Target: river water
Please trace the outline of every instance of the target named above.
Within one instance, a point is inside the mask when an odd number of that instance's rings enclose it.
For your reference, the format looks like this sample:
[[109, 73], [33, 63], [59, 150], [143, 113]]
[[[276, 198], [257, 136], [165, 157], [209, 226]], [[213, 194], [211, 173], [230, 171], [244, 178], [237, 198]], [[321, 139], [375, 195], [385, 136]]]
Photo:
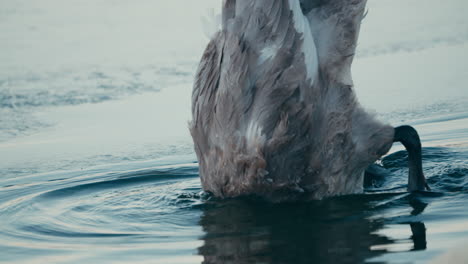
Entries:
[[213, 21], [219, 4], [217, 0], [170, 1], [76, 0], [11, 0], [0, 4], [0, 158], [0, 262], [25, 263], [301, 263], [426, 263], [468, 244], [468, 50], [468, 3], [463, 0], [394, 0], [368, 1], [369, 13], [363, 22], [357, 56], [352, 70], [359, 101], [382, 120], [393, 125], [410, 124], [417, 128], [422, 139], [424, 172], [433, 191], [413, 194], [406, 193], [407, 170], [406, 154], [398, 144], [380, 162], [392, 175], [368, 183], [363, 194], [306, 203], [271, 204], [253, 199], [217, 200], [202, 192], [195, 155], [187, 126], [190, 115], [191, 82], [201, 53], [208, 40], [206, 34], [213, 30], [201, 21]]

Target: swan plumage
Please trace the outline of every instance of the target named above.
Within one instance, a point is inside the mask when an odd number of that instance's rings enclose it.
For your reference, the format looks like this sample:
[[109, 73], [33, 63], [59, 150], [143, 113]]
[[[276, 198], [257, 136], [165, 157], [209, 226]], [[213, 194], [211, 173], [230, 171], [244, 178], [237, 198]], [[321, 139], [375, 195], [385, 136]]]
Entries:
[[203, 188], [219, 197], [231, 197], [255, 194], [271, 200], [321, 199], [330, 196], [362, 192], [364, 170], [388, 151], [393, 143], [395, 131], [393, 127], [380, 122], [372, 115], [363, 110], [356, 99], [351, 76], [351, 65], [355, 52], [361, 21], [364, 15], [366, 0], [224, 0], [222, 4], [222, 28], [211, 39], [204, 52], [196, 74], [192, 96], [192, 118], [190, 129], [199, 163], [200, 176]]

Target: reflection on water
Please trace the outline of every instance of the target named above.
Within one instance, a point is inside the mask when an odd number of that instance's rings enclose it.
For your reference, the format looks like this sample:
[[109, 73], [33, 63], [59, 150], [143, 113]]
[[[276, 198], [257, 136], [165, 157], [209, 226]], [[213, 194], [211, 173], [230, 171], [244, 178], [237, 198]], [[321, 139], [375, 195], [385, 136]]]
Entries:
[[[411, 222], [410, 225], [412, 234], [411, 238], [413, 241], [414, 246], [412, 250], [425, 250], [427, 245], [426, 238], [426, 227], [424, 223], [422, 222]], [[422, 213], [427, 206], [428, 204], [424, 202], [417, 198], [413, 198], [415, 199], [410, 199], [409, 205], [410, 204], [412, 206], [413, 210], [411, 211], [411, 215], [418, 215]]]
[[426, 228], [423, 222], [416, 222], [414, 223], [410, 223], [412, 235], [411, 238], [413, 241], [414, 245], [413, 250], [425, 250], [427, 245], [426, 238]]
[[[205, 208], [200, 222], [206, 234], [203, 238], [205, 243], [199, 250], [199, 254], [204, 255], [204, 263], [309, 263], [313, 261], [317, 263], [362, 263], [369, 259], [386, 253], [392, 245], [399, 242], [378, 232], [385, 227], [385, 219], [371, 217], [377, 203], [385, 202], [390, 195], [359, 195], [302, 204], [292, 204], [274, 205], [246, 199], [215, 202]], [[426, 228], [423, 222], [410, 222], [407, 237], [411, 239], [413, 243], [411, 250], [426, 250]], [[427, 205], [415, 196], [399, 206], [412, 207], [412, 216], [422, 213]]]

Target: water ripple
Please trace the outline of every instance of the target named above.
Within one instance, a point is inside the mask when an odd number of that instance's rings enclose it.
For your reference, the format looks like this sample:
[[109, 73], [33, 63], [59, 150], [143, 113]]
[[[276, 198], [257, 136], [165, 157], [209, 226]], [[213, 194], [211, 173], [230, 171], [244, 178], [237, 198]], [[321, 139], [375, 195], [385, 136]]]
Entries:
[[[167, 261], [184, 262], [178, 257], [201, 255], [206, 263], [218, 263], [222, 260], [231, 259], [241, 262], [276, 262], [264, 257], [274, 255], [283, 260], [303, 260], [312, 258], [327, 262], [347, 256], [351, 262], [360, 262], [394, 252], [410, 252], [414, 250], [425, 250], [431, 243], [426, 236], [426, 224], [453, 226], [454, 232], [442, 233], [447, 236], [458, 238], [467, 232], [466, 228], [459, 226], [468, 216], [464, 210], [468, 186], [468, 169], [465, 162], [468, 152], [464, 149], [442, 148], [424, 148], [425, 172], [433, 191], [410, 194], [406, 192], [407, 169], [405, 152], [396, 152], [384, 158], [381, 164], [392, 173], [379, 186], [361, 194], [304, 203], [270, 204], [253, 197], [225, 200], [215, 199], [202, 191], [198, 175], [198, 167], [196, 163], [155, 164], [150, 162], [99, 167], [76, 171], [48, 173], [3, 180], [0, 195], [0, 218], [3, 227], [0, 233], [0, 249], [8, 253], [7, 259], [20, 260], [27, 256], [76, 256], [64, 262], [79, 262], [87, 258], [84, 245], [92, 245], [97, 249], [89, 257], [93, 259], [114, 259], [117, 248], [122, 251], [126, 260], [132, 255], [168, 257]], [[327, 241], [322, 244], [308, 243], [312, 241]], [[350, 252], [356, 252], [350, 258]]]

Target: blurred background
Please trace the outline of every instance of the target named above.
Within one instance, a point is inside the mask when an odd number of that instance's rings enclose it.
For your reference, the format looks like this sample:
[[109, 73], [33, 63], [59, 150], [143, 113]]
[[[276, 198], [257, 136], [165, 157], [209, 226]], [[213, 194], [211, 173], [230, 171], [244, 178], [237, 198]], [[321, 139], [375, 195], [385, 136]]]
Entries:
[[[1, 167], [24, 167], [33, 162], [30, 167], [38, 169], [37, 163], [49, 163], [53, 160], [70, 158], [74, 164], [87, 160], [92, 163], [97, 159], [143, 159], [171, 153], [174, 147], [191, 154], [191, 145], [186, 123], [190, 118], [190, 98], [193, 76], [209, 35], [216, 30], [220, 2], [215, 0], [186, 1], [110, 0], [83, 1], [79, 0], [11, 0], [1, 2], [0, 21], [0, 135], [0, 154], [3, 159]], [[386, 122], [401, 122], [408, 110], [419, 109], [410, 113], [411, 119], [426, 107], [440, 112], [448, 109], [443, 104], [450, 104], [449, 111], [464, 107], [465, 100], [459, 101], [460, 97], [466, 98], [466, 43], [468, 39], [468, 21], [465, 16], [466, 1], [453, 0], [442, 3], [432, 0], [391, 1], [383, 0], [368, 2], [368, 14], [363, 23], [356, 60], [353, 70], [358, 96], [365, 107], [380, 114]], [[168, 145], [172, 145], [168, 152], [160, 151]], [[392, 112], [398, 111], [398, 117], [391, 117]]]

